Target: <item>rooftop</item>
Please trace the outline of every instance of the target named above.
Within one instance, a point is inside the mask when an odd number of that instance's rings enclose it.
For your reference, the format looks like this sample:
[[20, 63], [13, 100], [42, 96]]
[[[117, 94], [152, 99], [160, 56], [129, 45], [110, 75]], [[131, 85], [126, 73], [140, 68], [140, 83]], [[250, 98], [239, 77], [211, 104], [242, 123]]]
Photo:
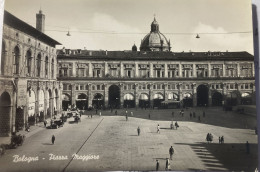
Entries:
[[102, 50], [96, 51], [76, 49], [75, 50], [67, 49], [63, 49], [61, 50], [57, 50], [58, 58], [67, 59], [77, 59], [108, 60], [127, 60], [131, 59], [136, 60], [176, 60], [217, 60], [254, 60], [254, 56], [245, 51], [237, 52], [209, 52], [211, 51], [205, 52], [162, 52], [154, 51], [156, 52], [144, 51], [136, 51], [138, 52], [130, 51], [106, 51]]
[[4, 24], [5, 24], [11, 27], [27, 34], [53, 47], [55, 47], [55, 45], [61, 45], [60, 43], [43, 33], [37, 30], [37, 29], [23, 21], [13, 15], [7, 11], [5, 9], [4, 14]]

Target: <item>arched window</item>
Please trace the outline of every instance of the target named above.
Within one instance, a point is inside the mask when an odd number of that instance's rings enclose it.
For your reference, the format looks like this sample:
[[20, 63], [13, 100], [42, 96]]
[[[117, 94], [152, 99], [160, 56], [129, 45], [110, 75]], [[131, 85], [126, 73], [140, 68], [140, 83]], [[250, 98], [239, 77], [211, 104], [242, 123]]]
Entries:
[[52, 59], [51, 66], [51, 71], [52, 75], [51, 75], [53, 79], [54, 77], [54, 59]]
[[14, 64], [13, 69], [13, 73], [15, 74], [19, 74], [19, 65], [20, 55], [20, 51], [17, 45], [14, 49], [14, 61], [13, 66]]
[[48, 75], [48, 57], [46, 55], [45, 60], [45, 76], [47, 79]]
[[1, 55], [2, 53], [1, 58], [1, 74], [4, 75], [5, 61], [5, 55], [6, 51], [5, 48], [5, 44], [2, 40], [2, 51]]
[[30, 50], [28, 50], [26, 54], [26, 60], [27, 64], [26, 62], [27, 71], [26, 71], [29, 76], [31, 75], [31, 67], [32, 61], [31, 63], [32, 59]]
[[41, 56], [42, 55], [38, 54], [37, 59], [36, 66], [37, 64], [37, 69], [36, 76], [39, 77], [40, 77], [41, 69]]

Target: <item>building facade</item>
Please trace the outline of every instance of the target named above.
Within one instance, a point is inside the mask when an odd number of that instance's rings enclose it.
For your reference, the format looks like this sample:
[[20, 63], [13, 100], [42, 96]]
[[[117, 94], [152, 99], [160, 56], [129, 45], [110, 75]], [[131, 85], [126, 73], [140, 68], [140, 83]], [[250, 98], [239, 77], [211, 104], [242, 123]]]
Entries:
[[2, 44], [0, 80], [0, 136], [10, 136], [10, 133], [24, 128], [26, 124], [31, 124], [31, 125], [49, 118], [54, 114], [59, 112], [61, 107], [60, 102], [62, 84], [56, 80], [57, 67], [57, 58], [55, 45], [60, 44], [53, 39], [9, 13], [10, 12], [4, 11], [4, 18]]
[[132, 51], [101, 51], [77, 50], [63, 49], [58, 51], [58, 80], [63, 83], [63, 88], [62, 103], [63, 109], [67, 109], [69, 105], [75, 105], [80, 109], [108, 107], [108, 108], [129, 107], [160, 107], [171, 108], [193, 106], [230, 106], [242, 104], [255, 104], [254, 56], [246, 52], [171, 52], [171, 47], [170, 42], [159, 30], [159, 25], [155, 18], [151, 25], [151, 31], [143, 39], [140, 46], [141, 51], [137, 51], [136, 45], [132, 46]]

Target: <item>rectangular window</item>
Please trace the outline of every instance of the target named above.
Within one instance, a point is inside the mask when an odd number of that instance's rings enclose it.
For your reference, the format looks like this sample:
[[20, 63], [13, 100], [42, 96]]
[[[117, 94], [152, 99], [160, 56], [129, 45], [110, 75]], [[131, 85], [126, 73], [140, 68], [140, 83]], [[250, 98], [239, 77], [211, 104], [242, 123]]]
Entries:
[[248, 84], [245, 84], [245, 89], [249, 89]]
[[217, 83], [216, 88], [217, 89], [219, 89], [219, 85]]
[[84, 90], [84, 86], [82, 85], [80, 85], [80, 90]]
[[127, 90], [127, 86], [125, 84], [124, 89], [125, 90]]
[[80, 87], [76, 86], [76, 90], [79, 90], [79, 88]]
[[156, 89], [156, 85], [153, 85], [153, 89]]
[[100, 85], [97, 85], [97, 90], [100, 90]]
[[88, 90], [88, 85], [86, 85], [85, 88], [85, 90]]

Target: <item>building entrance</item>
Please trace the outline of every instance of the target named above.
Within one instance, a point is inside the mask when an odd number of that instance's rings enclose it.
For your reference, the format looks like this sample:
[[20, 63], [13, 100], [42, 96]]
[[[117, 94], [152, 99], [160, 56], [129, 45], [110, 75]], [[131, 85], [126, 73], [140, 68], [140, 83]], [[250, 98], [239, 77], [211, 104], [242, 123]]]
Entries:
[[109, 87], [109, 101], [108, 99], [109, 103], [109, 106], [112, 108], [119, 108], [120, 106], [120, 88], [118, 86], [114, 85], [113, 85]]
[[197, 89], [197, 105], [200, 106], [207, 106], [208, 104], [208, 87], [205, 85], [199, 85]]

